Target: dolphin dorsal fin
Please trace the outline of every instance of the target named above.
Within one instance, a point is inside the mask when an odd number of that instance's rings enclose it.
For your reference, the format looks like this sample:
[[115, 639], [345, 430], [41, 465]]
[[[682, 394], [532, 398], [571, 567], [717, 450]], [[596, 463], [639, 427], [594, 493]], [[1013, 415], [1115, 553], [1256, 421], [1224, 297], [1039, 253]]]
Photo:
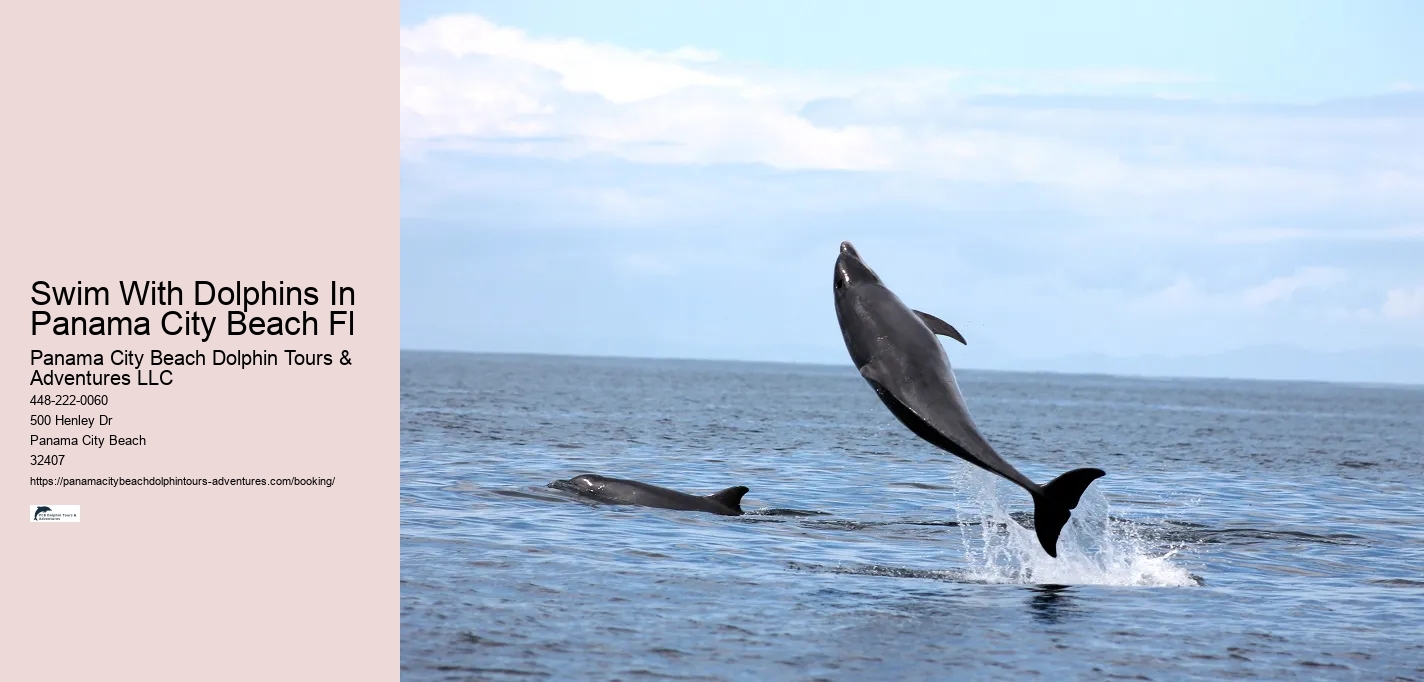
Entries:
[[733, 486], [706, 497], [718, 503], [735, 510], [741, 513], [740, 502], [742, 498], [749, 490], [746, 486]]
[[921, 311], [915, 310], [914, 311], [932, 332], [938, 335], [942, 335], [956, 340], [967, 346], [967, 342], [959, 332], [951, 325], [937, 317]]

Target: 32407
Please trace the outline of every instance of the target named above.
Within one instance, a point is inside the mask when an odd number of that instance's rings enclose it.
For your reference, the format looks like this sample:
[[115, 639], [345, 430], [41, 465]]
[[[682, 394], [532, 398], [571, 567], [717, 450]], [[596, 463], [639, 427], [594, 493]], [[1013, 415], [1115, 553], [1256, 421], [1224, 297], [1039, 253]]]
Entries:
[[31, 465], [62, 465], [65, 455], [61, 454], [47, 454], [45, 455], [30, 455]]

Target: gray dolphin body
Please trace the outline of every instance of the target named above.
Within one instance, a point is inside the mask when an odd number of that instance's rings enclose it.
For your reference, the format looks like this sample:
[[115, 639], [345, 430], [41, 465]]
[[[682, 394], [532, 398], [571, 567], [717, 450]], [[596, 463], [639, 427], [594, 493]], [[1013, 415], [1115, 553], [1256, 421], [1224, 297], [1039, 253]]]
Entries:
[[1006, 478], [1028, 491], [1034, 501], [1035, 531], [1042, 548], [1056, 558], [1056, 541], [1087, 486], [1105, 473], [1096, 467], [1072, 470], [1040, 487], [1004, 460], [975, 428], [936, 333], [966, 342], [952, 326], [931, 315], [908, 308], [863, 261], [850, 242], [842, 242], [835, 268], [834, 290], [836, 313], [849, 354], [859, 371], [896, 418], [922, 439], [975, 465]]
[[750, 490], [744, 486], [734, 486], [708, 496], [698, 496], [637, 481], [605, 477], [592, 474], [583, 474], [570, 479], [551, 482], [548, 487], [567, 491], [611, 504], [623, 504], [690, 511], [698, 511], [730, 516], [741, 515], [740, 500]]

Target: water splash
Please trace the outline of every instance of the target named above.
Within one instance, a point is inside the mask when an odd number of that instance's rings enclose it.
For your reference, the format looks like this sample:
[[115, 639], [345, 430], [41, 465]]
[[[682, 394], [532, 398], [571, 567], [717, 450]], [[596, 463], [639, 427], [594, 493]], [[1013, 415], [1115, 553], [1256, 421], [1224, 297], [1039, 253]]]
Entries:
[[[1185, 568], [1173, 560], [1184, 547], [1177, 545], [1165, 549], [1145, 536], [1140, 525], [1112, 522], [1109, 504], [1096, 483], [1086, 491], [1058, 540], [1058, 558], [1049, 557], [1042, 549], [1032, 529], [1024, 527], [1009, 514], [1000, 500], [1001, 479], [987, 471], [966, 469], [953, 475], [968, 497], [958, 512], [968, 578], [991, 583], [1076, 585], [1193, 586], [1202, 583]], [[1016, 487], [1012, 494], [1023, 495]]]

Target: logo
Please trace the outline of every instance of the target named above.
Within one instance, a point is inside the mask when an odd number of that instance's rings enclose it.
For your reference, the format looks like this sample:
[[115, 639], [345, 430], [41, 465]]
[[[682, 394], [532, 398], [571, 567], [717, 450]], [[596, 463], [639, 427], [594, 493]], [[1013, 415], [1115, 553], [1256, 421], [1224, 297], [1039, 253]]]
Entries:
[[30, 522], [80, 522], [80, 505], [54, 505], [50, 506], [40, 505], [30, 505]]

